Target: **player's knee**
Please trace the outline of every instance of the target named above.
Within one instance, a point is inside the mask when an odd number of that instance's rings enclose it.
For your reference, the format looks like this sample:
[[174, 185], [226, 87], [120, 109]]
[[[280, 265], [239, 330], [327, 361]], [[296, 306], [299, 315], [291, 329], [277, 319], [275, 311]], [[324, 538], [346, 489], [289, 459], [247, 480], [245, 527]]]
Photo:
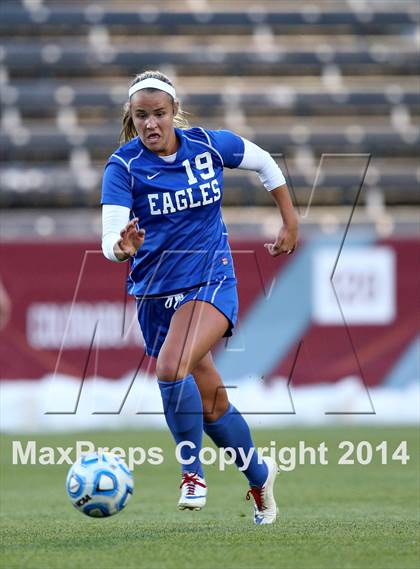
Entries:
[[176, 361], [172, 361], [166, 358], [158, 358], [156, 366], [156, 372], [157, 378], [161, 381], [176, 381], [186, 376], [183, 370], [181, 365]]

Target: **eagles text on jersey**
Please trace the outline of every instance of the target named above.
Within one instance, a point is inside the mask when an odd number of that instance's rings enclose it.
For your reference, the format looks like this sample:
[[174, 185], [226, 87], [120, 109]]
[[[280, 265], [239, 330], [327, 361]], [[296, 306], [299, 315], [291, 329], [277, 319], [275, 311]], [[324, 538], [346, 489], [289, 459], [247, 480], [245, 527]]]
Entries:
[[193, 128], [188, 130], [175, 129], [179, 144], [175, 160], [170, 163], [146, 148], [138, 137], [118, 149], [109, 159], [104, 172], [101, 203], [128, 207], [131, 211], [131, 218], [139, 217], [139, 226], [146, 229], [145, 242], [132, 259], [128, 287], [130, 293], [137, 296], [160, 295], [189, 289], [202, 283], [215, 281], [222, 276], [235, 277], [227, 235], [227, 231], [221, 215], [221, 207], [223, 191], [223, 167], [237, 168], [243, 159], [244, 143], [240, 137], [229, 131], [208, 131], [201, 128]]

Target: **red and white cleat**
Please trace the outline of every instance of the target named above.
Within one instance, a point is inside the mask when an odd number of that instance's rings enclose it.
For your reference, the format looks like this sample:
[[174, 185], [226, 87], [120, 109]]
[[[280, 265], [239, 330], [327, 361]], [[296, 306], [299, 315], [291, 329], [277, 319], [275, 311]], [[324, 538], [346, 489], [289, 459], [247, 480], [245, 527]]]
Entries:
[[276, 462], [270, 457], [264, 458], [264, 459], [264, 460], [268, 468], [268, 474], [267, 479], [262, 487], [252, 486], [245, 497], [248, 501], [252, 495], [254, 502], [254, 523], [258, 525], [273, 524], [276, 520], [278, 511], [273, 492], [275, 480], [278, 472], [278, 468]]
[[194, 473], [189, 473], [185, 472], [180, 486], [181, 492], [181, 496], [178, 503], [178, 510], [200, 510], [204, 507], [206, 503], [207, 487], [203, 478]]

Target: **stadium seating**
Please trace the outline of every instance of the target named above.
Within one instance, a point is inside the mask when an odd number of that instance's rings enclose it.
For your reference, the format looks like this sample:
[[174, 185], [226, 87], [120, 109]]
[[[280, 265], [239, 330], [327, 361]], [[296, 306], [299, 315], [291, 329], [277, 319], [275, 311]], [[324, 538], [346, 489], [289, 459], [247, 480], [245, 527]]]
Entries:
[[[415, 42], [418, 3], [411, 0], [391, 1], [365, 0], [297, 2], [236, 0], [230, 3], [202, 0], [135, 2], [125, 0], [96, 2], [25, 0], [3, 0], [0, 21], [0, 85], [2, 92], [2, 163], [0, 204], [4, 206], [96, 206], [99, 202], [101, 171], [106, 160], [118, 143], [122, 110], [131, 76], [146, 69], [159, 68], [175, 79], [184, 108], [191, 113], [190, 122], [213, 128], [229, 128], [255, 141], [278, 157], [299, 204], [307, 204], [322, 154], [372, 155], [362, 200], [379, 193], [387, 204], [412, 204], [418, 201], [419, 172], [416, 166], [420, 148], [418, 58]], [[360, 166], [353, 166], [354, 157], [330, 159], [330, 166], [324, 169], [312, 199], [315, 204], [343, 204], [351, 200], [360, 178]], [[264, 205], [272, 202], [253, 177], [243, 172], [228, 172], [225, 205]]]

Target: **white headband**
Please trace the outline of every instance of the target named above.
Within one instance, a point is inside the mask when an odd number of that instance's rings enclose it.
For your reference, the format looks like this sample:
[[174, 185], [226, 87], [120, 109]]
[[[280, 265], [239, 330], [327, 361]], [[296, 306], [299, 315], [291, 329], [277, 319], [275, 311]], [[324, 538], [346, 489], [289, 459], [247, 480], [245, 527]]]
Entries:
[[165, 92], [172, 96], [175, 101], [176, 97], [176, 93], [174, 88], [170, 85], [158, 79], [152, 78], [148, 78], [133, 84], [135, 85], [131, 86], [128, 92], [129, 98], [131, 98], [133, 94], [140, 90], [145, 89], [152, 88], [160, 90]]

